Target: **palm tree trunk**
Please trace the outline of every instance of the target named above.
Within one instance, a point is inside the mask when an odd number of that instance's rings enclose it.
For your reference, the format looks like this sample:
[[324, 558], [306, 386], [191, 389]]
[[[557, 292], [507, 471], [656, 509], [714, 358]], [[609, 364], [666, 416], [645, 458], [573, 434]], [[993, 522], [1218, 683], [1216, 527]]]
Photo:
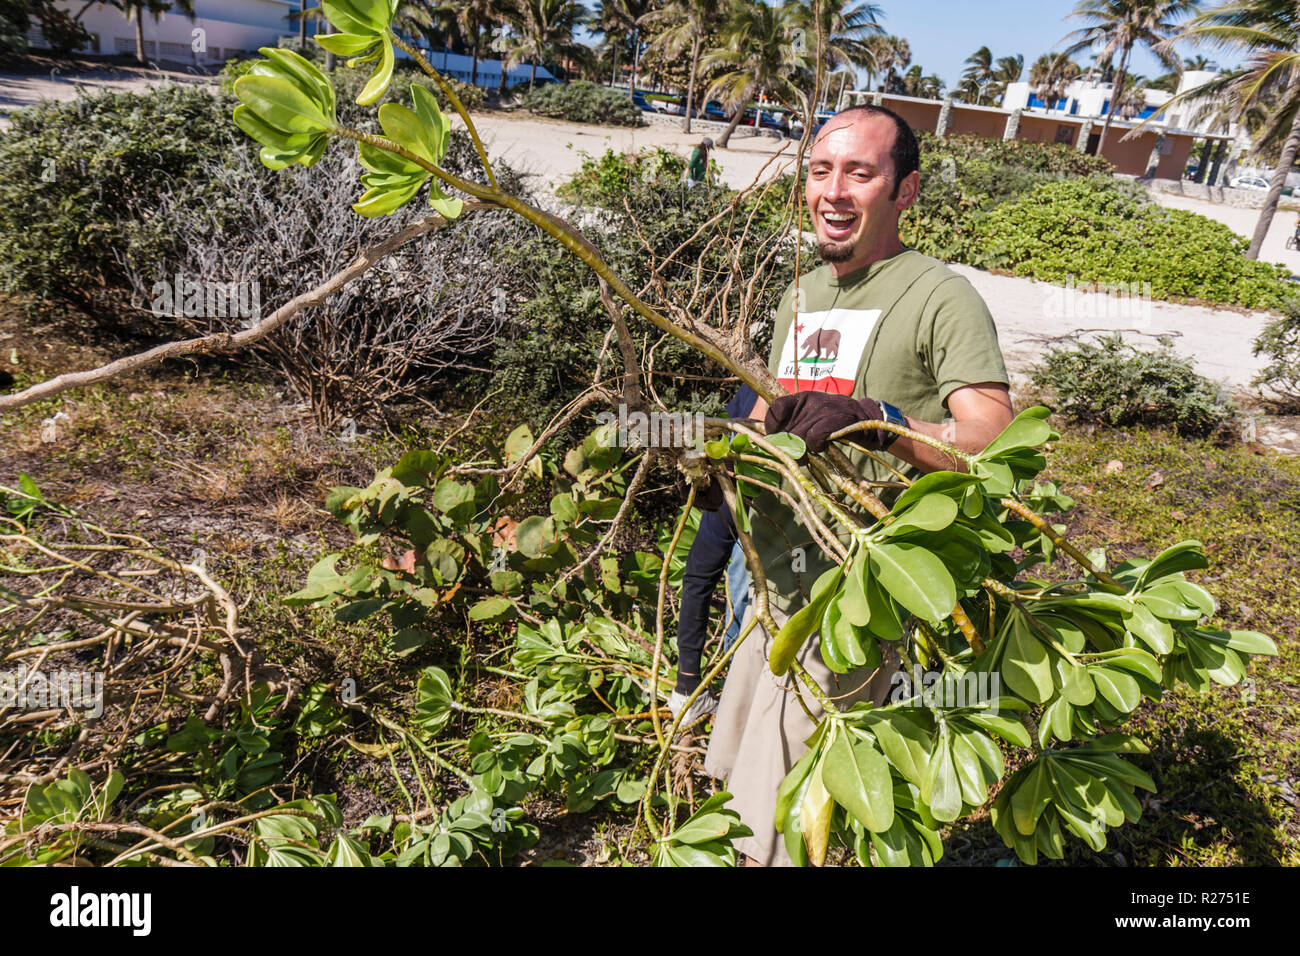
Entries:
[[536, 58], [533, 58], [531, 65], [530, 81], [529, 86], [529, 90], [532, 91], [534, 87], [537, 64]]
[[1106, 119], [1099, 139], [1096, 156], [1104, 158], [1103, 149], [1110, 126], [1116, 112], [1119, 98], [1122, 93], [1123, 83], [1125, 78], [1126, 68], [1131, 46], [1124, 46], [1113, 87]]
[[143, 16], [144, 10], [143, 6], [135, 6], [136, 14], [135, 23], [136, 45], [136, 57], [138, 62], [142, 65], [147, 65], [143, 34]]
[[300, 0], [299, 8], [299, 52], [305, 50], [306, 28], [306, 0]]
[[740, 99], [735, 110], [735, 114], [732, 119], [715, 144], [719, 148], [728, 148], [729, 139], [740, 123], [744, 115], [745, 109], [753, 93], [753, 88], [751, 87], [745, 91], [745, 95]]
[[1257, 223], [1246, 257], [1253, 260], [1258, 258], [1264, 241], [1273, 220], [1286, 180], [1300, 148], [1300, 110], [1298, 110], [1292, 124]]
[[694, 100], [701, 46], [701, 37], [697, 34], [693, 40], [691, 66], [682, 128], [684, 133], [690, 134], [691, 130], [691, 108]]
[[639, 62], [639, 28], [634, 26], [633, 39], [633, 67], [631, 79], [630, 95], [635, 95], [637, 82], [637, 73]]

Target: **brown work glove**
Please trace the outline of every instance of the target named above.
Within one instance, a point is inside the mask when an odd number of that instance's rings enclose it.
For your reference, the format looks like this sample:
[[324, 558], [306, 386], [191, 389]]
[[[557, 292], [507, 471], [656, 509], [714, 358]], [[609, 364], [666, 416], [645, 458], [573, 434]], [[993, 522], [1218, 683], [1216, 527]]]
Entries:
[[[870, 398], [856, 399], [847, 396], [817, 391], [804, 391], [775, 399], [767, 410], [765, 424], [767, 433], [786, 432], [797, 435], [804, 440], [810, 453], [821, 453], [825, 448], [831, 434], [861, 421], [885, 419], [880, 404]], [[882, 450], [887, 432], [877, 429], [866, 429], [853, 435], [849, 440], [869, 450]]]

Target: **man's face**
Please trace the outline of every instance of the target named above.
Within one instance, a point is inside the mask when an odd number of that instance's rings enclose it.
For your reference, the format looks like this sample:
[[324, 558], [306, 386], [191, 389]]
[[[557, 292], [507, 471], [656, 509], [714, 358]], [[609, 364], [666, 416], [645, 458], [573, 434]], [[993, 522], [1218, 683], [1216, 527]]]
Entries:
[[858, 114], [828, 122], [811, 150], [806, 199], [818, 238], [821, 257], [830, 263], [848, 266], [840, 274], [870, 262], [880, 251], [898, 243], [898, 216], [915, 198], [918, 177], [911, 173], [900, 186], [897, 196], [891, 198], [896, 176], [890, 152], [897, 132], [889, 116]]

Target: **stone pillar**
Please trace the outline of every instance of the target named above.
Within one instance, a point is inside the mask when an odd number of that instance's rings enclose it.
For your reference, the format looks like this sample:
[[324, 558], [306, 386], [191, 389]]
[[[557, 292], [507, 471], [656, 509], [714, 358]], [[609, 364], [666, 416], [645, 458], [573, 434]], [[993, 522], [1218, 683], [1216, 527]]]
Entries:
[[879, 107], [883, 105], [884, 92], [880, 91], [875, 91], [872, 96], [872, 105]]
[[1205, 181], [1211, 154], [1214, 145], [1214, 141], [1207, 139], [1202, 148], [1197, 170], [1193, 178], [1194, 182], [1199, 184]]
[[1076, 145], [1077, 150], [1082, 152], [1086, 151], [1091, 134], [1093, 125], [1091, 119], [1084, 121], [1080, 128]]
[[1009, 115], [1005, 126], [1003, 139], [1006, 141], [1015, 139], [1018, 131], [1022, 110], [1017, 108]]
[[943, 100], [936, 125], [935, 133], [939, 138], [945, 138], [951, 117], [952, 99], [953, 98], [949, 97]]
[[1227, 140], [1220, 140], [1214, 155], [1213, 162], [1207, 182], [1207, 186], [1216, 186], [1222, 163], [1227, 150]]
[[1154, 178], [1162, 155], [1162, 151], [1166, 141], [1166, 134], [1164, 130], [1160, 130], [1157, 135], [1151, 152], [1148, 158], [1145, 172], [1143, 178], [1150, 179]]

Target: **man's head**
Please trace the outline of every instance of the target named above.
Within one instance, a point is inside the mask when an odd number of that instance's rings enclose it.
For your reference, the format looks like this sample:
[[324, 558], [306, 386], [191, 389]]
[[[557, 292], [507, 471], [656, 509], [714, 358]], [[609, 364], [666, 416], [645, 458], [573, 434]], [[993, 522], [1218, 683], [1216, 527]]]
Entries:
[[701, 149], [707, 151], [714, 147], [714, 141], [710, 138], [706, 137], [701, 140], [700, 147]]
[[916, 199], [919, 183], [919, 146], [910, 128], [896, 113], [882, 107], [860, 106], [841, 111], [824, 125], [810, 151], [806, 200], [813, 219], [822, 258], [830, 263], [839, 276], [899, 251], [898, 218]]

